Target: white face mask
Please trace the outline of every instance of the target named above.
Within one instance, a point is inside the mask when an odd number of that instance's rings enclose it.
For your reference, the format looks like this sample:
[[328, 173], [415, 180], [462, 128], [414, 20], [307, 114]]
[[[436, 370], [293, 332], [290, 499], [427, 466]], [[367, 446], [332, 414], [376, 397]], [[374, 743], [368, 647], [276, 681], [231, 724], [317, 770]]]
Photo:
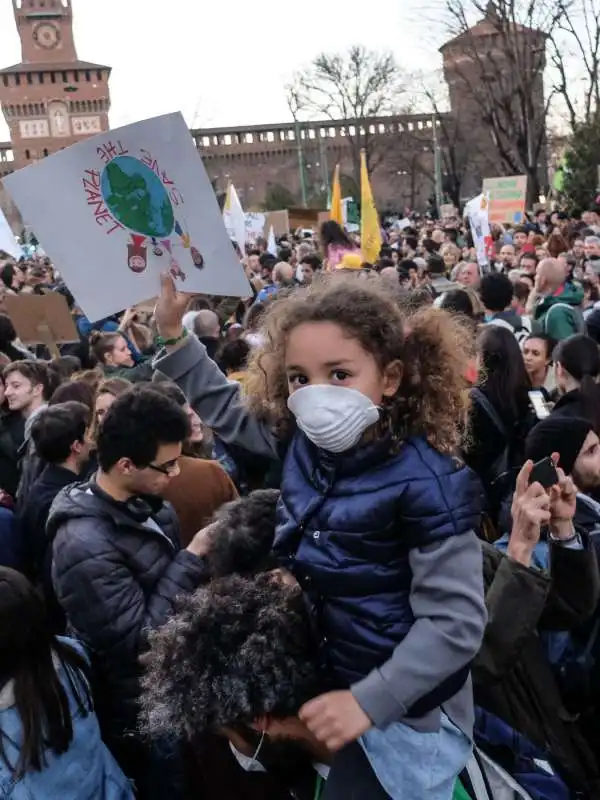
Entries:
[[299, 428], [316, 446], [328, 452], [337, 454], [345, 452], [357, 444], [366, 430], [379, 420], [379, 411], [370, 399], [355, 389], [324, 384], [299, 388], [288, 399], [288, 408], [294, 415]]
[[249, 757], [240, 752], [230, 741], [229, 744], [231, 751], [241, 768], [246, 772], [258, 772], [265, 773], [266, 770], [257, 757], [262, 747], [263, 741], [264, 743], [265, 732], [263, 731], [257, 748], [253, 756]]

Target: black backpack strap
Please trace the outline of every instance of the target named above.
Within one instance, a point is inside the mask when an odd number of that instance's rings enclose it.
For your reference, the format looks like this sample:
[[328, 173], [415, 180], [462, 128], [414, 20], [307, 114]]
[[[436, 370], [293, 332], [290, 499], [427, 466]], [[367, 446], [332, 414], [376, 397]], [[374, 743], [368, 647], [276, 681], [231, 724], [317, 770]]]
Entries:
[[510, 438], [504, 424], [493, 405], [482, 391], [476, 387], [471, 390], [471, 398], [476, 401], [484, 411], [504, 438], [508, 441]]

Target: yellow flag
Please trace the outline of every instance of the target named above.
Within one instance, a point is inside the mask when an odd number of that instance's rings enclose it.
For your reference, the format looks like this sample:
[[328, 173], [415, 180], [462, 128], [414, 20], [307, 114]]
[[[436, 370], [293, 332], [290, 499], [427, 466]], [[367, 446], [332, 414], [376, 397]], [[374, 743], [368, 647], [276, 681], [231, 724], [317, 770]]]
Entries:
[[330, 219], [338, 223], [342, 226], [344, 225], [340, 179], [340, 168], [338, 163], [335, 168], [332, 190], [330, 210]]
[[378, 214], [376, 209], [368, 176], [365, 151], [361, 150], [361, 250], [363, 257], [366, 262], [373, 263], [378, 260], [382, 242], [381, 232]]

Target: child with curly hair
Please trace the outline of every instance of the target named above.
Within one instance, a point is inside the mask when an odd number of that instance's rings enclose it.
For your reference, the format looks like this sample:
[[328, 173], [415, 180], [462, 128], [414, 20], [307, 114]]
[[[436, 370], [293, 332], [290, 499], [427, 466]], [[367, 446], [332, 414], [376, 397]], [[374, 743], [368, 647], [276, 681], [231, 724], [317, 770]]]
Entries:
[[322, 656], [333, 690], [305, 704], [300, 714], [314, 735], [333, 752], [358, 739], [382, 785], [392, 798], [407, 800], [450, 800], [456, 776], [470, 757], [473, 716], [469, 664], [479, 649], [486, 621], [480, 548], [477, 537], [482, 498], [479, 480], [454, 459], [463, 407], [464, 370], [470, 347], [469, 334], [443, 310], [421, 310], [407, 321], [376, 280], [334, 277], [274, 302], [263, 323], [264, 345], [251, 356], [247, 387], [248, 407], [241, 403], [238, 385], [226, 381], [198, 341], [181, 334], [181, 319], [186, 302], [166, 277], [155, 317], [170, 352], [158, 360], [157, 368], [179, 384], [198, 413], [220, 437], [256, 453], [284, 459], [274, 552], [300, 583], [314, 613]]

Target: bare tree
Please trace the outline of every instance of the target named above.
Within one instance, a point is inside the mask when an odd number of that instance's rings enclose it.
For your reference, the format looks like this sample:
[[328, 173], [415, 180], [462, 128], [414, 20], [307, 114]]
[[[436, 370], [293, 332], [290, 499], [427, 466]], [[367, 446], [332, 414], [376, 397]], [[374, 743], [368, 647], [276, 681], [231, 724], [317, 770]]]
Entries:
[[292, 86], [288, 87], [288, 104], [295, 109], [296, 114], [302, 113], [310, 118], [347, 122], [345, 134], [351, 153], [354, 177], [359, 182], [361, 149], [365, 150], [369, 169], [374, 172], [385, 158], [389, 139], [373, 130], [367, 121], [387, 116], [399, 111], [402, 94], [399, 68], [393, 56], [389, 53], [380, 54], [359, 46], [352, 46], [347, 54], [320, 54], [309, 67], [296, 75]]
[[[546, 43], [556, 36], [576, 0], [462, 0], [444, 0], [455, 39], [448, 46], [458, 42], [463, 56], [452, 65], [452, 76], [455, 82], [454, 91], [459, 90], [471, 113], [463, 113], [461, 108], [456, 109], [461, 127], [476, 128], [487, 131], [481, 155], [487, 154], [488, 162], [495, 161], [502, 174], [527, 174], [530, 200], [537, 199], [540, 188], [541, 168], [545, 163], [546, 127], [549, 109], [557, 90], [552, 86], [544, 97], [544, 74], [546, 63]], [[484, 19], [479, 26], [471, 26], [473, 15]], [[492, 167], [482, 163], [483, 169]]]
[[580, 123], [590, 124], [600, 113], [600, 0], [580, 0], [576, 4], [559, 0], [557, 5], [563, 9], [557, 28], [548, 38], [550, 62], [553, 68], [552, 83], [555, 91], [563, 102], [566, 110], [571, 131]]
[[[448, 196], [456, 207], [460, 206], [462, 195], [462, 187], [468, 164], [473, 155], [472, 149], [465, 137], [458, 118], [451, 116], [447, 86], [440, 71], [429, 73], [415, 74], [411, 82], [413, 93], [411, 104], [413, 108], [421, 113], [429, 115], [432, 123], [437, 125], [437, 138], [441, 157], [442, 175], [442, 193]], [[398, 155], [399, 162], [407, 164], [404, 169], [415, 170], [435, 186], [435, 159], [433, 134], [431, 129], [427, 127], [424, 137], [419, 130], [406, 133], [403, 138], [405, 146]], [[418, 153], [415, 158], [415, 149]]]

